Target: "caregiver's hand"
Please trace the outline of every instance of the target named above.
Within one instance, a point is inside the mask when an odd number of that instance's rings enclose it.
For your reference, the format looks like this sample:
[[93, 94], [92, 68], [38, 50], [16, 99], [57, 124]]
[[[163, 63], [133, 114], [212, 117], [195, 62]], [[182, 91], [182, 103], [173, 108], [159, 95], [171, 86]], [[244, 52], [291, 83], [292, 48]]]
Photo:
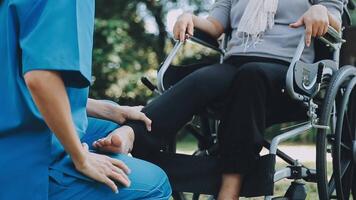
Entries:
[[307, 46], [309, 47], [311, 43], [311, 37], [317, 37], [322, 36], [327, 32], [329, 24], [329, 16], [328, 11], [326, 7], [322, 5], [314, 5], [310, 7], [308, 11], [303, 14], [295, 23], [290, 24], [290, 27], [295, 28], [297, 28], [304, 25], [305, 27], [305, 41]]
[[113, 117], [114, 121], [119, 122], [117, 123], [121, 124], [125, 123], [128, 120], [136, 120], [144, 122], [148, 131], [151, 131], [151, 127], [152, 121], [142, 112], [143, 106], [136, 106], [132, 107], [128, 106], [116, 106], [113, 113]]
[[106, 100], [102, 100], [88, 99], [87, 108], [87, 110], [88, 116], [108, 120], [115, 122], [119, 124], [123, 124], [128, 120], [136, 120], [141, 121], [145, 123], [148, 131], [151, 131], [151, 120], [142, 112], [141, 111], [143, 107], [144, 106], [136, 106], [132, 107], [128, 106], [121, 106], [113, 102], [108, 101]]
[[77, 170], [87, 176], [95, 180], [105, 184], [108, 186], [116, 193], [118, 192], [118, 188], [114, 182], [119, 182], [128, 188], [130, 185], [130, 181], [127, 175], [130, 173], [130, 169], [121, 161], [116, 159], [111, 158], [107, 156], [94, 153], [88, 150], [88, 145], [84, 143], [83, 146], [85, 153], [85, 157], [84, 161], [80, 162], [73, 160]]

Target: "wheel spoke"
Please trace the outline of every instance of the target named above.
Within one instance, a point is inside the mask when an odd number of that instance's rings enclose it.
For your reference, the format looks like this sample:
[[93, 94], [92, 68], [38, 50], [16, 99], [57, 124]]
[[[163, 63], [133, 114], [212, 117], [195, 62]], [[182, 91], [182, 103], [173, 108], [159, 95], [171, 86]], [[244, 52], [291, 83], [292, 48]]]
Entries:
[[[351, 133], [351, 140], [355, 140], [356, 138], [356, 113], [355, 115], [356, 104], [353, 104], [356, 102], [351, 102], [351, 103], [347, 109], [346, 114], [347, 112], [346, 116], [347, 115], [348, 124], [352, 125], [350, 133]], [[356, 97], [356, 95], [353, 96]], [[352, 99], [355, 100], [355, 98]], [[351, 111], [351, 113], [348, 112]], [[349, 118], [351, 118], [351, 120], [350, 120]], [[351, 121], [351, 123], [349, 122]]]
[[341, 181], [342, 181], [342, 187], [344, 199], [348, 199], [350, 198], [350, 194], [352, 189], [353, 175], [353, 166], [352, 162], [349, 162], [349, 164], [347, 168], [345, 170], [343, 177]]
[[346, 150], [351, 151], [351, 147], [350, 147], [342, 142], [340, 143], [341, 147], [342, 147]]
[[344, 161], [346, 160], [342, 161], [341, 162], [341, 178], [344, 176], [349, 167], [350, 165], [351, 167], [351, 161], [350, 160]]
[[330, 198], [335, 190], [335, 178], [333, 173], [328, 184], [328, 195]]
[[349, 124], [351, 127], [351, 136], [352, 140], [355, 140], [356, 138], [356, 113], [355, 111], [356, 107], [356, 103], [355, 106], [353, 106], [351, 105], [350, 109], [347, 109], [347, 112], [349, 112], [347, 115], [347, 119]]
[[350, 122], [348, 114], [348, 110], [347, 109], [345, 113], [346, 125], [347, 123], [346, 127], [347, 125], [348, 135], [351, 141], [353, 140], [353, 135], [352, 130], [350, 126]]

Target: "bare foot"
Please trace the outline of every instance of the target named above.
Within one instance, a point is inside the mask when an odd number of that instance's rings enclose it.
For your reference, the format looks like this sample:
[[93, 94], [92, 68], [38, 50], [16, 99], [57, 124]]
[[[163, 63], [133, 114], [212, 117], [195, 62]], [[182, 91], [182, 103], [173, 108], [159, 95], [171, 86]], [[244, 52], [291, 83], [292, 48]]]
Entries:
[[133, 147], [134, 137], [134, 133], [132, 128], [128, 126], [123, 126], [119, 128], [110, 133], [109, 135], [104, 138], [98, 140], [93, 143], [94, 147], [101, 151], [112, 153], [121, 153], [126, 154], [130, 153]]
[[222, 183], [218, 197], [218, 200], [238, 200], [239, 198], [239, 194], [241, 186], [242, 179], [241, 175], [237, 174], [223, 174], [222, 181]]

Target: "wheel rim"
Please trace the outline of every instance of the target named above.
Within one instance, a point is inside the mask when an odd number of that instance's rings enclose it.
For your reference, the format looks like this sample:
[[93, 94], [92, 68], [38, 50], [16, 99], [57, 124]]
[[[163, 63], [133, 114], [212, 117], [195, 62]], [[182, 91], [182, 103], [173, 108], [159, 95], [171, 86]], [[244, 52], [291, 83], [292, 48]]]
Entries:
[[335, 132], [336, 128], [337, 118], [336, 104], [334, 103], [333, 109], [331, 113], [330, 122], [330, 130], [325, 132], [327, 136], [326, 149], [326, 156], [325, 161], [326, 171], [327, 191], [327, 195], [328, 199], [336, 199], [336, 187], [335, 174], [333, 170], [332, 164], [329, 161], [328, 157], [333, 159], [333, 144], [335, 141]]
[[350, 96], [353, 86], [354, 85], [349, 85], [352, 87], [345, 90], [339, 95], [340, 103], [338, 108], [339, 112], [338, 114], [335, 135], [335, 139], [332, 145], [333, 149], [332, 153], [333, 159], [333, 169], [335, 178], [335, 182], [337, 197], [342, 200], [349, 199], [351, 191], [352, 185], [352, 180], [354, 171], [353, 152], [353, 140], [354, 142], [356, 137], [355, 122], [355, 116], [353, 106], [353, 100], [349, 101]]
[[317, 142], [319, 143], [318, 146], [319, 150], [318, 151], [316, 166], [317, 170], [319, 195], [320, 199], [327, 199], [336, 198], [336, 189], [335, 176], [333, 172], [332, 165], [329, 161], [332, 156], [332, 144], [334, 139], [334, 135], [336, 127], [336, 107], [335, 102], [329, 112], [328, 123], [324, 123], [325, 125], [329, 125], [330, 129], [326, 130], [327, 129], [318, 129], [318, 138]]

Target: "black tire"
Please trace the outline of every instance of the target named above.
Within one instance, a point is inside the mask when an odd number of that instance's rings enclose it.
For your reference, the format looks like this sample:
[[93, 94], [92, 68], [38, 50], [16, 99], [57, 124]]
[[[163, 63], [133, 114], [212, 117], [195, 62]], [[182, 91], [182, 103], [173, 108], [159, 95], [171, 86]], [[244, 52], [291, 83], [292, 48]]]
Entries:
[[[347, 82], [356, 75], [356, 71], [355, 67], [351, 66], [345, 66], [338, 71], [332, 78], [323, 103], [320, 113], [320, 119], [319, 124], [324, 125], [330, 125], [330, 130], [322, 129], [318, 129], [317, 134], [317, 153], [316, 158], [317, 180], [319, 198], [323, 200], [327, 200], [335, 197], [339, 199], [338, 196], [334, 195], [336, 193], [337, 187], [340, 188], [340, 181], [334, 181], [339, 178], [334, 169], [330, 177], [327, 173], [328, 171], [327, 155], [328, 153], [328, 147], [330, 144], [333, 158], [333, 163], [337, 163], [340, 162], [340, 155], [335, 160], [335, 150], [337, 150], [342, 143], [337, 143], [336, 139], [337, 139], [335, 131], [338, 123], [338, 119], [334, 113], [340, 109], [339, 104], [340, 93], [340, 90], [345, 82]], [[339, 122], [340, 125], [343, 126], [343, 122]], [[341, 134], [342, 130], [337, 133]], [[338, 137], [342, 138], [342, 135]]]
[[347, 200], [350, 198], [350, 194], [352, 186], [352, 181], [354, 172], [353, 151], [353, 142], [356, 138], [355, 121], [355, 111], [352, 107], [353, 102], [350, 99], [351, 94], [355, 87], [356, 83], [356, 78], [354, 78], [348, 82], [347, 86], [343, 92], [337, 119], [337, 123], [335, 135], [335, 145], [333, 145], [333, 167], [335, 176], [336, 186], [336, 191], [338, 199], [343, 200]]
[[353, 199], [356, 200], [356, 165], [354, 168], [353, 184], [352, 189], [353, 187], [352, 191]]

